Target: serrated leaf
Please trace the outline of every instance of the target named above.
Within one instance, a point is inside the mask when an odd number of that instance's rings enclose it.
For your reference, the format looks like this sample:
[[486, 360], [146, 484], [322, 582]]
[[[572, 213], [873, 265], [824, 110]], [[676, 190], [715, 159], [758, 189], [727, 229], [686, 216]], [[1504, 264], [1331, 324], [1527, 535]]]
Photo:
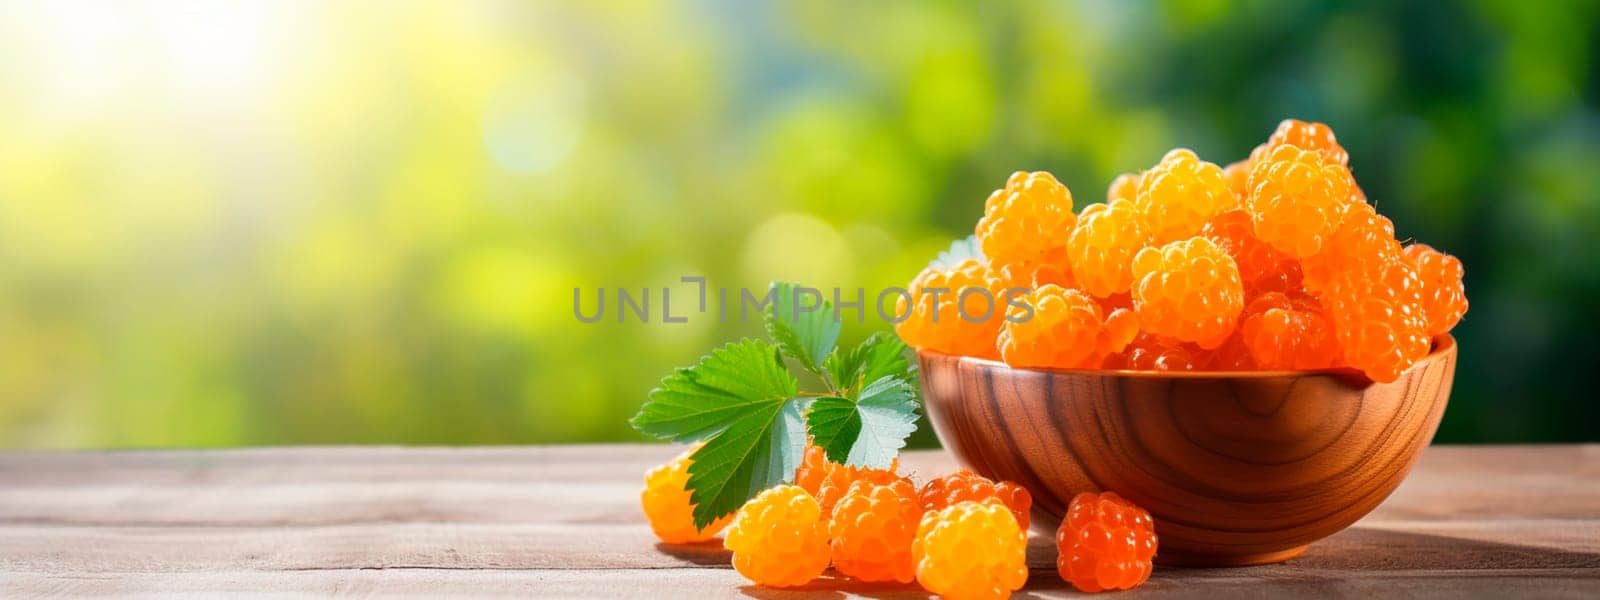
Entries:
[[837, 352], [829, 356], [824, 365], [835, 383], [841, 390], [859, 390], [861, 385], [891, 375], [897, 376], [908, 382], [914, 381], [914, 374], [905, 356], [907, 347], [897, 336], [884, 332], [877, 332], [851, 350]]
[[975, 259], [981, 262], [987, 262], [975, 235], [970, 235], [964, 238], [953, 240], [949, 248], [939, 253], [934, 260], [930, 262], [930, 266], [935, 266], [943, 268], [953, 268], [966, 259]]
[[804, 448], [806, 431], [799, 398], [748, 410], [721, 433], [693, 453], [686, 486], [694, 504], [693, 517], [696, 527], [701, 528], [735, 511], [762, 490], [792, 480]]
[[700, 528], [735, 510], [761, 490], [791, 479], [805, 445], [805, 426], [802, 414], [808, 402], [798, 396], [798, 382], [783, 364], [777, 346], [762, 340], [749, 339], [719, 347], [692, 367], [678, 369], [663, 380], [631, 422], [642, 433], [679, 442], [706, 441], [694, 454], [687, 486], [696, 505], [693, 517]]
[[658, 387], [650, 392], [648, 399], [631, 421], [636, 430], [649, 435], [678, 442], [700, 441], [721, 432], [754, 410], [787, 402], [797, 394], [798, 382], [782, 364], [775, 347], [762, 340], [748, 339], [719, 347], [693, 367], [679, 369], [661, 381]]
[[889, 376], [895, 376], [908, 383], [916, 382], [915, 371], [906, 358], [907, 347], [898, 337], [891, 334], [880, 332], [868, 340], [867, 355], [861, 375], [861, 382], [874, 382]]
[[917, 409], [915, 391], [911, 383], [889, 374], [865, 386], [856, 398], [836, 397], [817, 398], [807, 413], [807, 427], [813, 443], [823, 448], [830, 460], [850, 465], [874, 468], [888, 468], [907, 438], [916, 429]]
[[831, 303], [819, 298], [817, 307], [799, 307], [795, 285], [787, 282], [774, 282], [770, 290], [774, 296], [765, 314], [766, 329], [784, 354], [794, 359], [810, 372], [822, 374], [820, 366], [828, 355], [833, 351], [842, 327], [841, 322], [837, 319]]

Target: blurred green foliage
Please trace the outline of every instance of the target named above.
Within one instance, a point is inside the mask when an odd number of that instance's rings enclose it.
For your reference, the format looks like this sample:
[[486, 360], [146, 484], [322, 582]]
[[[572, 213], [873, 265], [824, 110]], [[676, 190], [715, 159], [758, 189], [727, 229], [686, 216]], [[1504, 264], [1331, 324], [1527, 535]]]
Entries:
[[[0, 2], [0, 447], [92, 447], [336, 443], [533, 443], [639, 439], [625, 422], [659, 378], [725, 340], [760, 332], [760, 322], [580, 323], [572, 313], [573, 288], [673, 286], [675, 303], [695, 292], [678, 277], [701, 274], [715, 287], [761, 287], [776, 277], [853, 290], [903, 284], [952, 238], [968, 234], [985, 198], [1014, 169], [1050, 169], [1088, 204], [1116, 174], [1146, 167], [1177, 145], [1222, 164], [1242, 157], [1285, 116], [1333, 124], [1362, 186], [1404, 236], [1425, 241], [1463, 258], [1472, 310], [1458, 329], [1463, 359], [1439, 441], [1600, 440], [1595, 384], [1600, 367], [1600, 112], [1600, 12], [1595, 1], [1361, 2], [800, 2], [772, 4], [708, 0], [677, 2], [399, 2], [393, 3]], [[852, 344], [882, 325], [847, 322], [843, 339]]]

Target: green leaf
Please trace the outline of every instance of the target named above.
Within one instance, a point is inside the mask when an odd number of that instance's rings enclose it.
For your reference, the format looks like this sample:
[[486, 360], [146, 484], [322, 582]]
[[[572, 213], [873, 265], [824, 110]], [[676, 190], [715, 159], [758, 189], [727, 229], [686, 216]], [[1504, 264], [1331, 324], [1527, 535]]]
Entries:
[[715, 350], [693, 367], [677, 369], [650, 392], [647, 401], [631, 421], [635, 429], [645, 434], [678, 442], [700, 441], [721, 432], [753, 410], [788, 401], [797, 394], [798, 382], [782, 364], [774, 347], [763, 340], [748, 339], [727, 344]]
[[[798, 312], [797, 286], [777, 281], [764, 319], [776, 344], [760, 340], [744, 340], [719, 347], [693, 366], [679, 369], [663, 379], [631, 422], [641, 433], [678, 442], [705, 442], [693, 453], [688, 482], [695, 524], [702, 527], [732, 512], [764, 489], [792, 480], [809, 435], [836, 461], [857, 466], [888, 467], [915, 427], [917, 404], [913, 370], [906, 357], [906, 345], [893, 335], [879, 332], [848, 352], [835, 352], [841, 326], [831, 305], [815, 295], [818, 305]], [[832, 396], [814, 399], [800, 395], [798, 381], [785, 365], [784, 356], [828, 381]]]
[[836, 317], [833, 307], [817, 291], [816, 306], [802, 305], [796, 291], [802, 289], [813, 291], [808, 288], [800, 288], [789, 282], [774, 282], [769, 292], [774, 295], [765, 315], [766, 328], [784, 354], [798, 361], [806, 370], [821, 375], [820, 364], [834, 350], [842, 325]]
[[718, 519], [739, 509], [745, 502], [767, 488], [792, 480], [804, 450], [806, 435], [799, 398], [783, 402], [760, 406], [745, 413], [719, 434], [693, 453], [686, 486], [694, 504], [693, 517], [696, 527], [702, 528]]
[[975, 259], [981, 262], [987, 262], [975, 235], [970, 235], [965, 238], [954, 240], [948, 249], [940, 252], [934, 260], [930, 262], [930, 266], [937, 266], [945, 268], [952, 268], [968, 258]]
[[907, 361], [905, 344], [895, 335], [885, 332], [877, 332], [851, 350], [837, 352], [829, 356], [824, 365], [835, 383], [841, 390], [860, 390], [860, 385], [892, 375], [897, 376], [908, 382], [915, 382], [914, 374]]
[[664, 379], [631, 422], [636, 429], [648, 435], [680, 442], [706, 441], [694, 454], [687, 486], [695, 503], [694, 520], [700, 528], [735, 510], [761, 490], [791, 479], [804, 448], [806, 434], [802, 415], [807, 403], [798, 395], [798, 382], [783, 365], [777, 347], [763, 340], [744, 340], [719, 347], [693, 367], [679, 369]]
[[856, 398], [836, 397], [817, 398], [807, 413], [808, 430], [813, 443], [823, 448], [830, 460], [850, 465], [874, 468], [888, 468], [907, 438], [916, 429], [917, 411], [916, 393], [911, 383], [893, 374], [878, 379], [867, 385]]

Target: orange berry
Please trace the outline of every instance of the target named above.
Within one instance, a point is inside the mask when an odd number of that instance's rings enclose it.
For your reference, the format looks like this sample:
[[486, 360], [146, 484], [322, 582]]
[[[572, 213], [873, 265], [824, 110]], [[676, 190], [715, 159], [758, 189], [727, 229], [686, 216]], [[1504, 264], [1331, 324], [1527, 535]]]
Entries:
[[934, 479], [926, 483], [918, 492], [922, 508], [926, 511], [936, 511], [964, 501], [996, 502], [1010, 510], [1020, 527], [1025, 530], [1029, 527], [1032, 498], [1028, 491], [1020, 485], [1007, 481], [996, 482], [969, 470], [962, 469]]
[[1344, 148], [1339, 145], [1331, 128], [1322, 123], [1301, 121], [1293, 119], [1284, 119], [1277, 127], [1266, 142], [1252, 151], [1251, 160], [1255, 162], [1280, 145], [1292, 145], [1303, 149], [1316, 151], [1321, 154], [1326, 162], [1333, 164], [1348, 165], [1348, 154]]
[[1321, 250], [1326, 240], [1341, 223], [1350, 205], [1352, 179], [1349, 172], [1342, 164], [1327, 162], [1321, 153], [1288, 144], [1273, 147], [1260, 161], [1253, 164], [1249, 177], [1250, 194], [1245, 205], [1252, 216], [1255, 236], [1281, 252], [1297, 258], [1310, 256]]
[[827, 459], [825, 450], [821, 447], [813, 445], [808, 443], [803, 453], [801, 463], [796, 467], [796, 471], [794, 484], [804, 489], [814, 497], [818, 494], [824, 481], [831, 476], [836, 468], [842, 466]]
[[1228, 183], [1229, 188], [1239, 200], [1241, 206], [1249, 194], [1248, 179], [1250, 160], [1246, 159], [1232, 163], [1223, 168], [1224, 176]]
[[961, 502], [939, 510], [925, 513], [919, 525], [913, 548], [917, 580], [927, 590], [945, 598], [966, 599], [1003, 599], [1025, 584], [1028, 576], [1026, 561], [1026, 533], [1004, 507], [993, 503]]
[[1093, 592], [1133, 588], [1147, 581], [1153, 569], [1153, 557], [1159, 547], [1153, 520], [1148, 512], [1112, 492], [1105, 492], [1100, 494], [1082, 493], [1073, 498], [1057, 533], [1057, 568], [1061, 577], [1080, 591]]
[[1063, 368], [1097, 368], [1107, 354], [1119, 351], [1136, 332], [1137, 325], [1130, 311], [1114, 311], [1111, 319], [1106, 319], [1094, 299], [1079, 290], [1045, 285], [1020, 298], [1021, 306], [1011, 305], [997, 342], [1002, 359], [1008, 364], [1020, 367]]
[[1114, 199], [1104, 204], [1091, 204], [1085, 208], [1067, 242], [1067, 256], [1080, 289], [1096, 297], [1104, 297], [1128, 291], [1132, 280], [1131, 264], [1133, 256], [1150, 242], [1150, 235], [1136, 207], [1130, 200]]
[[1158, 164], [1143, 175], [1138, 184], [1135, 206], [1143, 217], [1154, 243], [1160, 244], [1194, 236], [1207, 220], [1218, 213], [1238, 207], [1239, 199], [1231, 190], [1221, 168], [1212, 163], [1201, 160], [1189, 149], [1176, 149], [1167, 153]]
[[1332, 235], [1323, 250], [1303, 260], [1304, 284], [1307, 291], [1317, 295], [1325, 294], [1342, 273], [1370, 271], [1372, 267], [1395, 259], [1403, 252], [1399, 243], [1395, 238], [1394, 228], [1390, 220], [1377, 213], [1374, 207], [1364, 202], [1351, 202], [1349, 213]]
[[821, 575], [829, 565], [830, 553], [827, 528], [822, 519], [821, 507], [804, 489], [793, 485], [779, 485], [762, 492], [745, 504], [728, 530], [724, 546], [733, 553], [732, 564], [740, 574], [759, 584], [780, 587], [803, 585]]
[[996, 280], [985, 266], [975, 259], [967, 259], [954, 267], [948, 268], [931, 264], [913, 280], [909, 287], [911, 305], [903, 295], [897, 302], [896, 314], [905, 318], [895, 325], [896, 333], [910, 346], [929, 349], [944, 353], [993, 359], [998, 357], [995, 342], [1005, 311], [1004, 290], [990, 290], [990, 284]]
[[696, 529], [692, 514], [694, 506], [686, 484], [689, 477], [688, 469], [692, 462], [690, 456], [695, 449], [690, 449], [671, 461], [650, 470], [645, 476], [645, 488], [641, 494], [641, 504], [653, 531], [663, 542], [676, 544], [698, 542], [712, 539], [733, 520], [733, 515], [729, 515], [715, 521], [703, 529]]
[[1251, 216], [1243, 210], [1233, 210], [1216, 215], [1202, 227], [1201, 234], [1219, 246], [1234, 259], [1247, 297], [1270, 291], [1287, 292], [1301, 286], [1301, 267], [1296, 261], [1255, 237]]
[[1106, 360], [1105, 367], [1110, 369], [1156, 371], [1190, 371], [1199, 369], [1204, 351], [1195, 345], [1153, 335], [1139, 332], [1121, 352], [1113, 355]]
[[796, 469], [795, 483], [818, 500], [825, 520], [830, 515], [834, 506], [846, 493], [854, 482], [861, 481], [886, 484], [900, 479], [895, 473], [898, 463], [896, 458], [887, 469], [877, 469], [849, 466], [833, 462], [827, 458], [825, 450], [818, 446], [808, 444], [804, 452], [801, 464]]
[[1142, 173], [1126, 173], [1115, 178], [1109, 186], [1107, 194], [1107, 202], [1120, 198], [1131, 201], [1135, 200], [1140, 182], [1142, 177]]
[[1375, 381], [1390, 382], [1429, 352], [1431, 345], [1422, 303], [1422, 283], [1414, 268], [1405, 259], [1392, 257], [1375, 265], [1365, 265], [1359, 270], [1340, 273], [1329, 294], [1328, 312], [1346, 362]]
[[864, 581], [894, 581], [908, 583], [915, 579], [915, 564], [911, 550], [923, 512], [913, 484], [908, 479], [900, 478], [888, 483], [856, 481], [834, 507], [830, 523], [832, 558], [834, 566], [840, 573]]
[[1053, 252], [1042, 262], [1033, 262], [1006, 264], [990, 263], [986, 280], [997, 301], [997, 311], [1004, 312], [1009, 298], [1008, 293], [1017, 289], [1016, 295], [1047, 284], [1053, 284], [1064, 287], [1075, 287], [1075, 281], [1065, 257], [1065, 248]]
[[1205, 349], [1217, 348], [1232, 333], [1243, 304], [1243, 290], [1238, 270], [1231, 257], [1206, 237], [1196, 237], [1142, 250], [1134, 259], [1135, 282], [1132, 295], [1136, 311], [1145, 332], [1196, 344]]
[[999, 264], [1041, 262], [1063, 246], [1075, 223], [1072, 193], [1048, 172], [1018, 172], [1010, 176], [1004, 187], [992, 193], [985, 203], [985, 212], [976, 225], [976, 235], [983, 253], [990, 262]]
[[1430, 336], [1440, 335], [1449, 331], [1458, 323], [1468, 309], [1463, 283], [1464, 267], [1459, 259], [1439, 251], [1425, 244], [1413, 243], [1405, 248], [1404, 254], [1418, 273], [1422, 283], [1423, 307], [1428, 322], [1427, 329]]
[[1245, 310], [1239, 326], [1241, 338], [1251, 357], [1260, 368], [1272, 370], [1313, 369], [1331, 368], [1340, 361], [1340, 350], [1330, 321], [1320, 305], [1313, 299], [1303, 296], [1294, 296], [1270, 291], [1252, 300]]

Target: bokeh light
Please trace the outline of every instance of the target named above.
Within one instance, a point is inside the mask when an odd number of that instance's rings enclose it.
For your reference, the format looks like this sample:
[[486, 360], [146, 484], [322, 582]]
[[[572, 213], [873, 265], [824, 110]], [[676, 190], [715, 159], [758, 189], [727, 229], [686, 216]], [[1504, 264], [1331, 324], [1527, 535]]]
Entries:
[[[1362, 186], [1405, 236], [1425, 240], [1464, 259], [1472, 310], [1458, 329], [1463, 359], [1440, 441], [1600, 440], [1600, 405], [1590, 400], [1600, 350], [1600, 249], [1600, 84], [1594, 68], [1600, 16], [1594, 2], [1067, 2], [926, 3], [918, 2], [413, 2], [0, 0], [0, 447], [92, 447], [342, 443], [536, 443], [640, 439], [625, 422], [660, 377], [724, 340], [760, 333], [760, 323], [693, 315], [690, 324], [660, 324], [660, 289], [672, 288], [675, 314], [693, 296], [682, 275], [735, 291], [785, 276], [822, 289], [901, 286], [952, 238], [968, 235], [986, 196], [1014, 170], [1049, 169], [1073, 189], [1079, 206], [1101, 200], [1113, 176], [1151, 166], [1169, 147], [1189, 146], [1214, 163], [1240, 159], [1285, 116], [1329, 122], [1339, 134]], [[621, 288], [653, 290], [656, 319], [581, 323], [572, 315], [572, 291]], [[845, 323], [847, 342], [886, 327], [871, 320]]]

